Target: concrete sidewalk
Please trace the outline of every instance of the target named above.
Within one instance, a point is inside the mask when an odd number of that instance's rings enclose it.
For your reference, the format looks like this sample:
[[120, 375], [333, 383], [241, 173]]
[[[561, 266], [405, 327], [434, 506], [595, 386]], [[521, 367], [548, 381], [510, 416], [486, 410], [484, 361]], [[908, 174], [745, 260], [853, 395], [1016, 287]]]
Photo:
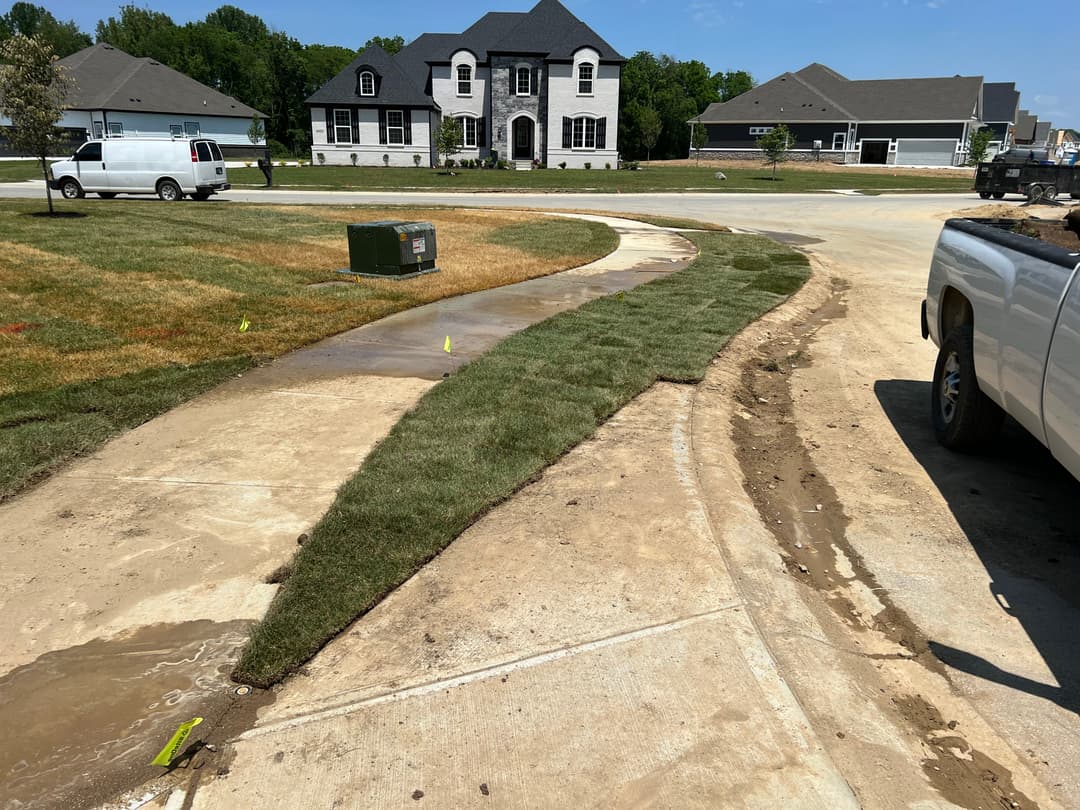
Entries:
[[[670, 231], [627, 220], [586, 216], [609, 223], [622, 237], [618, 250], [592, 265], [520, 284], [433, 303], [332, 338], [253, 371], [109, 443], [93, 456], [77, 461], [39, 487], [0, 507], [0, 526], [5, 526], [5, 581], [0, 597], [0, 714], [11, 733], [0, 735], [0, 807], [14, 800], [58, 804], [70, 796], [93, 802], [155, 774], [147, 764], [179, 722], [199, 713], [211, 721], [233, 700], [228, 674], [250, 622], [261, 617], [277, 588], [264, 580], [294, 554], [298, 535], [324, 514], [340, 484], [354, 472], [370, 449], [446, 370], [443, 337], [451, 334], [456, 353], [466, 358], [481, 354], [503, 337], [550, 315], [684, 267], [694, 247]], [[79, 757], [71, 757], [72, 740], [78, 740]]]

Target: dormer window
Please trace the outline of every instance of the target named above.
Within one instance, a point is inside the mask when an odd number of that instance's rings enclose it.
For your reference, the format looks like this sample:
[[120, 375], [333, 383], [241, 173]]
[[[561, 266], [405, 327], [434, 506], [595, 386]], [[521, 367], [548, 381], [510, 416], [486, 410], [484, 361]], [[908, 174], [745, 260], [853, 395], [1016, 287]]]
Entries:
[[375, 78], [373, 72], [369, 71], [362, 71], [359, 76], [359, 81], [360, 95], [371, 97], [375, 96]]
[[593, 95], [593, 89], [594, 65], [587, 63], [583, 63], [578, 66], [578, 95]]
[[521, 66], [516, 68], [516, 94], [522, 96], [527, 96], [531, 94], [531, 69], [526, 66]]
[[472, 79], [472, 70], [470, 66], [466, 65], [462, 65], [457, 68], [457, 96], [470, 96], [472, 93], [471, 83]]

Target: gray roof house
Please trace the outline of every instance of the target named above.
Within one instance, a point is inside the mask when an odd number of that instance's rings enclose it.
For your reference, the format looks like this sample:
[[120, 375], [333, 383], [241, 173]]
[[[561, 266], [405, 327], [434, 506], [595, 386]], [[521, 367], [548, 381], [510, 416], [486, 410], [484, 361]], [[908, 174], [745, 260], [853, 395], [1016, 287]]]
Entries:
[[1019, 115], [1020, 94], [1015, 88], [1015, 83], [985, 83], [983, 87], [983, 116], [984, 126], [988, 127], [995, 133], [991, 143], [991, 152], [1003, 151], [1010, 145]]
[[600, 168], [617, 160], [618, 100], [623, 57], [607, 42], [556, 0], [542, 0], [528, 12], [489, 12], [460, 34], [424, 33], [394, 56], [374, 45], [362, 51], [353, 62], [306, 100], [312, 115], [312, 160], [317, 164], [358, 165], [435, 166], [439, 161], [433, 137], [441, 120], [448, 116], [459, 120], [463, 132], [458, 160], [482, 160], [497, 157], [518, 162], [522, 169], [540, 163], [578, 168], [588, 163]]
[[199, 135], [217, 140], [224, 154], [249, 154], [254, 147], [246, 135], [253, 116], [267, 117], [258, 111], [150, 58], [136, 58], [107, 43], [99, 43], [59, 60], [59, 64], [67, 68], [75, 86], [66, 103], [67, 112], [59, 124], [74, 145], [90, 137], [156, 136], [161, 137]]
[[794, 136], [793, 157], [805, 159], [826, 159], [851, 163], [910, 165], [958, 165], [963, 162], [968, 136], [983, 120], [983, 80], [980, 76], [869, 80], [850, 80], [824, 65], [815, 62], [798, 71], [784, 73], [727, 102], [713, 104], [690, 122], [691, 126], [704, 125], [708, 136], [703, 156], [735, 158], [760, 155], [755, 139], [779, 124], [785, 124]]

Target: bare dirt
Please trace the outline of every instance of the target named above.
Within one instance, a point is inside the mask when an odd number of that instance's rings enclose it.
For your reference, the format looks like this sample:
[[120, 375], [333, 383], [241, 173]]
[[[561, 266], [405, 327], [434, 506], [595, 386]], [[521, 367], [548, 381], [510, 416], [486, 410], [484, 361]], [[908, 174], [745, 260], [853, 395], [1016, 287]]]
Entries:
[[[866, 654], [867, 659], [912, 661], [947, 679], [946, 668], [932, 651], [928, 638], [878, 581], [845, 534], [850, 521], [836, 491], [811, 459], [815, 442], [804, 443], [796, 424], [790, 388], [792, 370], [812, 364], [812, 340], [821, 327], [847, 314], [842, 295], [848, 284], [834, 277], [832, 297], [816, 312], [760, 345], [757, 354], [744, 363], [733, 426], [737, 457], [745, 478], [744, 486], [763, 522], [777, 541], [788, 573], [818, 592], [842, 624], [857, 634], [878, 634], [905, 652]], [[928, 780], [944, 798], [963, 808], [1033, 808], [1037, 805], [1016, 788], [1010, 770], [974, 747], [955, 723], [944, 720], [940, 711], [920, 694], [907, 694], [908, 684], [898, 683], [884, 693], [891, 704], [893, 719], [923, 741], [928, 754], [921, 764]], [[876, 596], [877, 613], [868, 613], [851, 586], [860, 585]], [[862, 426], [855, 420], [843, 425], [829, 422], [828, 429], [858, 431]]]

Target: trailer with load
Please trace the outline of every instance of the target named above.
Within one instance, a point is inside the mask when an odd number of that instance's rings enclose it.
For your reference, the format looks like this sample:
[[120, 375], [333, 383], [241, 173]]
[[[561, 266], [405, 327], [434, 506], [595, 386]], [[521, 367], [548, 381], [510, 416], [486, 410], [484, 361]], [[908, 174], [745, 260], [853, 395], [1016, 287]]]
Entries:
[[1080, 166], [1049, 164], [1036, 161], [1014, 162], [1003, 160], [996, 160], [978, 164], [974, 188], [982, 199], [1002, 199], [1007, 194], [1019, 194], [1034, 202], [1040, 200], [1052, 200], [1060, 194], [1068, 194], [1074, 199], [1080, 199]]

